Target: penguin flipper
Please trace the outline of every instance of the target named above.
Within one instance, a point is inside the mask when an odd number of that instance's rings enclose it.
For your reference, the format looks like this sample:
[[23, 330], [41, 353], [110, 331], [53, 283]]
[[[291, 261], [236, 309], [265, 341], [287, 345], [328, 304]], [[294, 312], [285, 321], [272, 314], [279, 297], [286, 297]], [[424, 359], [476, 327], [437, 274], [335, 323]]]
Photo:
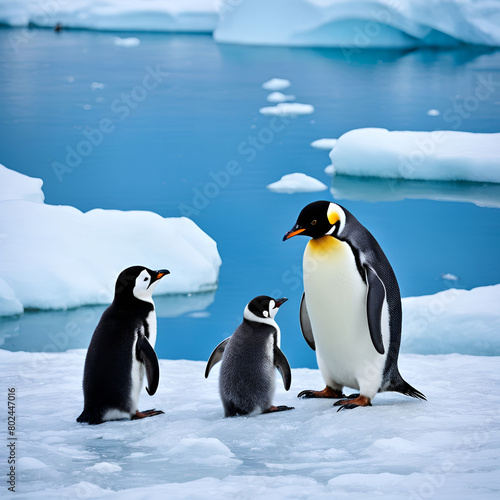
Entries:
[[384, 354], [385, 351], [383, 343], [381, 324], [382, 310], [385, 297], [385, 288], [381, 280], [372, 268], [365, 264], [364, 266], [366, 275], [367, 287], [367, 316], [369, 329], [372, 342], [375, 348], [379, 354]]
[[311, 349], [315, 351], [315, 343], [311, 324], [307, 308], [305, 297], [305, 291], [302, 296], [300, 307], [300, 324], [302, 333], [307, 343]]
[[276, 344], [274, 347], [274, 363], [281, 375], [283, 380], [285, 390], [289, 390], [291, 383], [291, 371], [290, 366], [286, 357], [279, 347]]
[[137, 342], [137, 357], [145, 366], [148, 383], [148, 387], [145, 388], [150, 396], [154, 395], [159, 385], [159, 365], [157, 356], [153, 348], [146, 337], [142, 335], [140, 335]]
[[227, 344], [230, 339], [230, 336], [220, 343], [216, 347], [211, 354], [206, 366], [205, 374], [205, 378], [207, 378], [213, 366], [219, 362], [222, 358], [225, 348]]

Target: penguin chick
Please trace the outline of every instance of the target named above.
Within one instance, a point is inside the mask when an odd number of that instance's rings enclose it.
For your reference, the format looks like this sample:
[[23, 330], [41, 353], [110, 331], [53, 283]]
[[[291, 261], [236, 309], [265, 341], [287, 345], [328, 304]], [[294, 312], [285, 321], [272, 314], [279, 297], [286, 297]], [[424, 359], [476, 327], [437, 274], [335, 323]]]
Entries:
[[343, 398], [342, 389], [346, 386], [358, 389], [361, 393], [335, 403], [341, 409], [351, 409], [360, 406], [369, 406], [377, 392], [394, 391], [425, 401], [425, 396], [406, 382], [398, 371], [398, 358], [401, 338], [402, 316], [400, 291], [395, 274], [386, 256], [373, 236], [349, 211], [337, 204], [326, 201], [317, 201], [306, 206], [301, 212], [294, 227], [284, 235], [283, 241], [300, 234], [311, 238], [306, 247], [303, 259], [304, 292], [300, 308], [300, 320], [302, 332], [307, 343], [316, 352], [318, 365], [327, 387], [321, 391], [302, 391], [297, 397], [316, 398]]
[[211, 368], [222, 359], [219, 380], [219, 390], [224, 410], [225, 417], [292, 410], [294, 407], [280, 406], [273, 406], [272, 401], [275, 391], [275, 367], [279, 370], [282, 377], [285, 389], [289, 390], [291, 382], [291, 372], [289, 364], [280, 347], [280, 330], [274, 318], [280, 306], [287, 300], [286, 298], [276, 299], [266, 296], [258, 296], [249, 302], [245, 308], [243, 322], [238, 326], [233, 335], [220, 343], [213, 351], [207, 363], [205, 377], [209, 375]]
[[136, 419], [157, 415], [164, 412], [153, 410], [139, 412], [137, 406], [145, 371], [148, 379], [147, 393], [152, 396], [156, 391], [159, 381], [159, 364], [154, 348], [156, 337], [156, 317], [152, 294], [160, 279], [170, 272], [165, 270], [154, 271], [142, 266], [133, 266], [122, 271], [116, 280], [114, 300], [104, 312], [93, 334], [86, 356], [83, 381], [84, 409], [76, 421], [92, 424], [99, 424], [109, 420]]

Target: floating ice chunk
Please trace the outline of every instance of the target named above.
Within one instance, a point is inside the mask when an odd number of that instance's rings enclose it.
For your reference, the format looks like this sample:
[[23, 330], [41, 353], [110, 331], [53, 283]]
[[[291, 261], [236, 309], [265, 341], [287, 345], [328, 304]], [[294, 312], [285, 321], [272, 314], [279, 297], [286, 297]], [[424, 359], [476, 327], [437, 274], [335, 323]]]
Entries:
[[430, 109], [427, 111], [427, 115], [432, 116], [438, 116], [440, 115], [440, 111], [436, 109]]
[[441, 275], [441, 278], [448, 281], [458, 281], [459, 279], [457, 276], [450, 273], [446, 273]]
[[282, 116], [301, 115], [310, 114], [314, 112], [314, 107], [308, 104], [294, 103], [280, 103], [275, 106], [263, 107], [259, 110], [261, 114], [268, 115]]
[[335, 175], [335, 168], [333, 164], [331, 164], [324, 168], [325, 175], [326, 174], [331, 176]]
[[313, 141], [310, 145], [314, 148], [324, 150], [332, 150], [335, 146], [337, 142], [337, 139], [324, 138]]
[[268, 185], [266, 189], [279, 193], [286, 193], [290, 194], [298, 192], [312, 192], [323, 191], [327, 189], [327, 186], [320, 181], [303, 173], [291, 173], [283, 176], [280, 180]]
[[96, 463], [95, 465], [86, 468], [85, 471], [90, 472], [97, 472], [101, 474], [105, 474], [122, 471], [122, 467], [117, 464], [113, 463], [105, 462], [99, 462], [101, 463]]
[[287, 88], [292, 84], [289, 80], [280, 78], [273, 78], [261, 84], [263, 89], [273, 91], [278, 91], [283, 90]]
[[140, 39], [136, 37], [129, 37], [125, 38], [115, 37], [113, 39], [115, 45], [123, 47], [134, 47], [140, 45]]
[[17, 463], [21, 471], [38, 470], [48, 468], [48, 465], [41, 461], [35, 458], [31, 457], [27, 457], [23, 456], [18, 459]]
[[183, 461], [191, 463], [216, 466], [231, 465], [237, 465], [243, 462], [236, 460], [233, 452], [217, 438], [184, 438], [166, 454], [170, 456], [175, 456], [176, 462]]
[[209, 291], [217, 289], [220, 259], [215, 242], [188, 218], [164, 218], [155, 213], [144, 211], [94, 210], [84, 213], [73, 207], [42, 204], [41, 181], [24, 176], [1, 166], [0, 173], [3, 199], [0, 203], [1, 236], [0, 269], [0, 311], [4, 314], [19, 314], [19, 302], [25, 307], [40, 309], [64, 309], [83, 305], [108, 303], [112, 300], [116, 278], [123, 269], [132, 265], [144, 265], [154, 269], [168, 268], [171, 272], [167, 280], [162, 280], [156, 290], [157, 295]]
[[273, 92], [266, 97], [269, 102], [278, 103], [289, 101], [291, 101], [295, 99], [295, 95], [286, 95], [280, 92]]
[[424, 354], [469, 353], [496, 356], [500, 356], [500, 285], [495, 285], [467, 290], [451, 289], [428, 296], [403, 298], [403, 323], [402, 350], [406, 352], [412, 352]]
[[91, 89], [94, 90], [100, 90], [104, 88], [106, 86], [102, 83], [98, 82], [93, 82], [91, 85]]
[[379, 128], [366, 128], [352, 130], [342, 135], [329, 155], [338, 174], [357, 176], [430, 180], [461, 181], [500, 183], [500, 133], [474, 133], [450, 131], [419, 132], [405, 131], [390, 131]]

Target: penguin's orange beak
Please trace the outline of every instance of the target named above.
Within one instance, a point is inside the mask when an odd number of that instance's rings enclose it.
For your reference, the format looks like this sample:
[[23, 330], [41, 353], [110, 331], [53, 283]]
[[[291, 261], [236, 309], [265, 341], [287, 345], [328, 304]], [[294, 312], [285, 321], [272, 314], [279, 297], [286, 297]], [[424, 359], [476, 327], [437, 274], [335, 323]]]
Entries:
[[170, 271], [164, 269], [157, 271], [156, 281], [162, 278], [164, 276], [170, 274]]
[[285, 241], [290, 238], [294, 236], [298, 235], [302, 233], [307, 229], [303, 228], [302, 228], [297, 225], [295, 225], [292, 229], [285, 234], [283, 238], [283, 241]]

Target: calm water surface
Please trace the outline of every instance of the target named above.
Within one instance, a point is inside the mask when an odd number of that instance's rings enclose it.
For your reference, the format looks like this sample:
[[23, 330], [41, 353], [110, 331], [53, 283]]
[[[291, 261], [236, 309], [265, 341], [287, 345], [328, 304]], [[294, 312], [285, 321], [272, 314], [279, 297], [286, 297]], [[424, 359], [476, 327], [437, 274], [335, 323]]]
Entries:
[[[500, 283], [500, 210], [499, 186], [458, 183], [415, 183], [343, 178], [335, 179], [331, 192], [287, 195], [271, 193], [264, 187], [287, 173], [304, 172], [330, 184], [322, 169], [329, 163], [327, 152], [312, 149], [308, 143], [321, 137], [336, 137], [353, 128], [374, 127], [402, 130], [452, 129], [476, 132], [499, 132], [500, 87], [494, 85], [484, 101], [473, 97], [482, 80], [500, 82], [500, 53], [480, 49], [359, 52], [348, 57], [340, 50], [245, 47], [215, 44], [210, 36], [139, 34], [141, 45], [129, 48], [116, 47], [111, 33], [36, 31], [30, 42], [13, 51], [9, 42], [16, 30], [0, 29], [0, 162], [10, 168], [43, 179], [46, 203], [72, 205], [83, 211], [98, 208], [153, 211], [165, 216], [188, 215], [217, 242], [223, 263], [216, 294], [158, 299], [159, 333], [156, 349], [160, 358], [206, 360], [215, 345], [234, 331], [250, 298], [263, 293], [290, 298], [277, 317], [283, 333], [282, 347], [293, 366], [316, 367], [315, 357], [303, 340], [298, 326], [298, 307], [301, 294], [301, 262], [306, 239], [295, 238], [283, 244], [282, 235], [292, 226], [302, 206], [318, 199], [338, 199], [372, 231], [386, 252], [398, 276], [403, 296], [430, 294], [454, 286], [465, 288]], [[27, 312], [23, 317], [0, 320], [2, 349], [46, 351], [86, 347], [103, 307], [88, 307], [65, 312]], [[293, 84], [286, 92], [296, 95], [297, 101], [314, 105], [315, 114], [275, 121], [259, 113], [259, 108], [268, 104], [261, 83], [272, 77], [289, 78]], [[54, 162], [65, 164], [69, 151], [79, 151], [88, 156], [70, 158], [71, 172], [53, 168]], [[461, 278], [452, 284], [441, 279], [442, 273], [451, 273]], [[91, 138], [96, 142], [88, 154], [82, 142]], [[441, 116], [427, 116], [430, 108], [441, 110]]]

